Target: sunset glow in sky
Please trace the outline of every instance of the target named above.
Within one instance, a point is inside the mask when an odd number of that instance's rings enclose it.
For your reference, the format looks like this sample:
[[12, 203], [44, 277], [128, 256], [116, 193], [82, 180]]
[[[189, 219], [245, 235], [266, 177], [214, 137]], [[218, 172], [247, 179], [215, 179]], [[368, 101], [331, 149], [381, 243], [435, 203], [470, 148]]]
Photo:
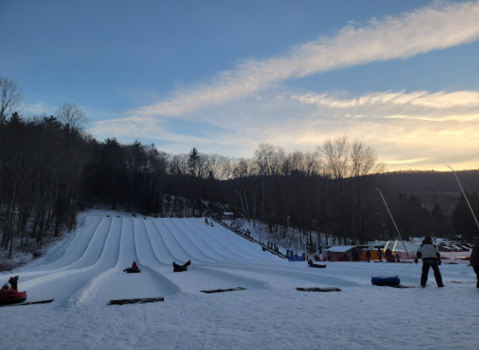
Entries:
[[62, 103], [71, 102], [82, 108], [90, 121], [90, 133], [100, 140], [115, 137], [124, 144], [138, 140], [170, 153], [187, 153], [195, 146], [201, 153], [217, 153], [225, 156], [251, 158], [260, 143], [271, 143], [288, 151], [313, 151], [327, 139], [345, 135], [352, 139], [359, 139], [375, 149], [388, 170], [431, 169], [446, 171], [449, 164], [457, 170], [479, 168], [479, 1], [368, 0], [304, 1], [269, 0], [182, 1], [23, 1], [5, 0], [0, 2], [0, 74], [16, 80], [24, 94], [23, 115], [52, 114]]

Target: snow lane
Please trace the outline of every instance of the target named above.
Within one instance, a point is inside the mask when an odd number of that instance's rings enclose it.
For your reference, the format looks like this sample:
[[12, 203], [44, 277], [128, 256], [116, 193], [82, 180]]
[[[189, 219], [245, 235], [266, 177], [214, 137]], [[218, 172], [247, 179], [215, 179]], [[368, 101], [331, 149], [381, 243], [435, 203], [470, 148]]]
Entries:
[[[241, 286], [251, 288], [264, 285], [261, 281], [245, 278], [232, 274], [210, 270], [204, 270], [196, 266], [195, 260], [189, 268], [188, 273], [173, 273], [171, 263], [166, 266], [161, 264], [155, 263], [155, 260], [159, 262], [158, 258], [151, 255], [155, 253], [146, 241], [148, 238], [148, 232], [145, 232], [146, 225], [142, 227], [139, 220], [134, 221], [139, 223], [135, 227], [135, 237], [138, 242], [145, 240], [145, 242], [137, 244], [138, 250], [145, 254], [145, 262], [148, 261], [148, 266], [159, 272], [161, 271], [161, 275], [176, 285], [184, 292], [197, 294], [204, 290], [223, 288], [229, 288]], [[179, 232], [177, 228], [175, 232]]]
[[229, 252], [234, 255], [239, 257], [242, 260], [254, 258], [262, 260], [275, 260], [279, 259], [269, 253], [263, 252], [261, 247], [239, 236], [235, 233], [218, 224], [212, 227], [207, 225], [200, 219], [184, 219], [184, 223], [194, 230], [197, 233], [206, 233], [201, 237], [209, 237], [218, 251]]
[[96, 268], [84, 277], [87, 281], [78, 291], [69, 298], [68, 303], [70, 305], [79, 305], [85, 302], [91, 295], [97, 287], [107, 276], [115, 271], [118, 264], [121, 238], [122, 239], [123, 232], [123, 220], [114, 218], [106, 242], [99, 260], [95, 263], [94, 268]]
[[158, 228], [149, 217], [145, 223], [146, 231], [151, 243], [156, 256], [161, 262], [166, 264], [170, 264], [174, 261], [178, 260], [168, 247]]
[[178, 260], [175, 261], [176, 263], [181, 264], [185, 263], [192, 258], [186, 251], [183, 247], [178, 241], [168, 227], [165, 225], [164, 220], [156, 219], [152, 220], [154, 224], [158, 229], [158, 231], [163, 239], [163, 240], [170, 251], [175, 253], [174, 255]]
[[162, 291], [163, 295], [170, 295], [179, 292], [180, 288], [169, 279], [164, 276], [164, 273], [172, 270], [172, 265], [162, 263], [155, 254], [151, 241], [147, 233], [146, 226], [143, 219], [134, 219], [135, 244], [136, 250], [138, 256], [139, 266], [142, 270], [142, 274], [144, 272], [149, 274], [159, 281], [162, 287]]
[[105, 244], [106, 238], [111, 228], [112, 220], [105, 220], [100, 222], [100, 225], [94, 229], [88, 240], [82, 240], [77, 244], [78, 249], [73, 249], [76, 253], [64, 260], [65, 265], [60, 265], [60, 262], [57, 263], [57, 268], [49, 270], [48, 267], [54, 267], [49, 265], [44, 266], [44, 270], [37, 270], [33, 272], [25, 272], [20, 275], [21, 280], [25, 282], [48, 274], [53, 275], [56, 273], [61, 275], [62, 272], [78, 269], [81, 269], [94, 263], [99, 257]]
[[[22, 288], [28, 289], [28, 301], [55, 298], [54, 305], [57, 307], [63, 307], [68, 304], [68, 300], [84, 286], [93, 277], [99, 273], [109, 268], [115, 263], [118, 249], [114, 241], [119, 239], [119, 236], [112, 234], [116, 227], [122, 225], [120, 221], [113, 223], [109, 220], [110, 228], [105, 227], [106, 232], [102, 232], [97, 235], [101, 238], [104, 236], [103, 244], [94, 248], [89, 245], [90, 249], [87, 248], [86, 255], [89, 250], [95, 251], [95, 254], [90, 254], [91, 261], [89, 266], [79, 266], [72, 268], [74, 264], [70, 264], [69, 268], [61, 269], [55, 272], [33, 279], [21, 284]], [[99, 255], [95, 256], [98, 249]], [[108, 246], [113, 246], [111, 250]]]
[[[210, 253], [207, 254], [212, 255], [221, 256], [225, 260], [243, 260], [244, 258], [234, 250], [229, 247], [228, 245], [224, 245], [217, 240], [217, 237], [212, 236], [210, 230], [207, 228], [211, 228], [210, 226], [202, 227], [197, 224], [197, 220], [193, 218], [192, 226], [187, 223], [192, 219], [181, 219], [177, 225], [185, 232], [191, 232], [191, 236], [196, 238], [196, 243], [199, 244], [198, 240], [202, 240], [201, 246]], [[203, 226], [207, 226], [206, 225], [203, 221]]]
[[138, 257], [139, 261], [142, 265], [155, 266], [160, 266], [162, 267], [171, 266], [171, 263], [162, 262], [156, 254], [152, 243], [147, 231], [146, 225], [144, 220], [134, 220], [135, 244]]
[[102, 220], [102, 217], [86, 217], [84, 225], [71, 235], [71, 239], [67, 239], [63, 241], [64, 243], [60, 245], [52, 252], [47, 255], [43, 258], [40, 258], [38, 263], [40, 266], [29, 269], [31, 271], [39, 270], [44, 271], [48, 269], [53, 270], [67, 265], [79, 259], [84, 253], [89, 243], [93, 238]]
[[[88, 299], [88, 303], [96, 307], [107, 304], [109, 300], [116, 299], [127, 299], [136, 298], [159, 297], [172, 294], [179, 292], [179, 288], [166, 279], [159, 273], [147, 265], [138, 264], [142, 272], [131, 274], [123, 272], [123, 269], [130, 266], [133, 261], [141, 262], [140, 257], [143, 251], [139, 252], [136, 247], [136, 235], [142, 233], [136, 231], [134, 221], [142, 219], [121, 218], [122, 226], [120, 243], [117, 250], [118, 254], [118, 258], [113, 267], [101, 275], [93, 279], [83, 290], [80, 294], [79, 302], [86, 300], [85, 295], [95, 291]], [[141, 248], [145, 248], [144, 243]]]
[[187, 233], [174, 222], [179, 219], [164, 219], [163, 222], [170, 232], [175, 232], [175, 237], [178, 242], [181, 242], [182, 247], [188, 252], [195, 261], [205, 261], [215, 263], [221, 260], [214, 256], [218, 256], [218, 253], [214, 254], [206, 254], [203, 249], [201, 249], [204, 244], [205, 243], [201, 243], [197, 245], [194, 244]]

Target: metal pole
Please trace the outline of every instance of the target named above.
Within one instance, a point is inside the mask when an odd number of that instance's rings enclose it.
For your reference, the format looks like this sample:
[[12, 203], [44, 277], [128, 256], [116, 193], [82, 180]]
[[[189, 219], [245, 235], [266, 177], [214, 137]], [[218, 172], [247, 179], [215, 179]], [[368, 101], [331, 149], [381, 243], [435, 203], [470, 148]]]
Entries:
[[466, 201], [473, 216], [475, 221], [478, 228], [479, 230], [479, 224], [474, 212], [470, 203], [467, 197], [460, 181], [454, 169], [452, 169], [448, 164], [448, 166], [453, 172], [455, 176], [461, 190]]
[[72, 228], [72, 212], [73, 198], [71, 198], [70, 203], [70, 219], [68, 232], [71, 232]]
[[398, 228], [390, 211], [386, 201], [381, 191], [377, 188], [376, 189], [380, 194], [383, 201], [390, 216], [390, 217], [403, 244], [404, 248], [406, 251], [408, 257], [409, 259], [409, 254]]

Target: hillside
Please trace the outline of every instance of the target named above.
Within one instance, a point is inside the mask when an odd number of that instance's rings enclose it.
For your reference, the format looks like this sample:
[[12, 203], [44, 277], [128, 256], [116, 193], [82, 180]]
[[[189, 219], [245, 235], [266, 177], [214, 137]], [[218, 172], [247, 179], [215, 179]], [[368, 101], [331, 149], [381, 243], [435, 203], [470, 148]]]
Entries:
[[[439, 204], [446, 214], [450, 215], [459, 198], [462, 194], [460, 188], [452, 171], [445, 172], [429, 171], [420, 172], [414, 171], [406, 172], [392, 172], [374, 176], [379, 183], [387, 183], [391, 190], [397, 193], [401, 193], [417, 196], [430, 211], [435, 203]], [[456, 172], [465, 191], [469, 193], [475, 192], [479, 194], [479, 170], [465, 170]]]

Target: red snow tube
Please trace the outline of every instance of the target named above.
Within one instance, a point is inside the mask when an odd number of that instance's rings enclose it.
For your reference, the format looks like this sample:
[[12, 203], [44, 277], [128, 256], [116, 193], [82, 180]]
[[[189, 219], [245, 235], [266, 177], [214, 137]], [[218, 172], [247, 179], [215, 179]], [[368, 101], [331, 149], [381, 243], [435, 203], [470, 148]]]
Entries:
[[0, 306], [19, 303], [24, 302], [27, 298], [27, 293], [25, 292], [19, 292], [12, 288], [10, 288], [10, 289], [7, 293], [0, 292]]

